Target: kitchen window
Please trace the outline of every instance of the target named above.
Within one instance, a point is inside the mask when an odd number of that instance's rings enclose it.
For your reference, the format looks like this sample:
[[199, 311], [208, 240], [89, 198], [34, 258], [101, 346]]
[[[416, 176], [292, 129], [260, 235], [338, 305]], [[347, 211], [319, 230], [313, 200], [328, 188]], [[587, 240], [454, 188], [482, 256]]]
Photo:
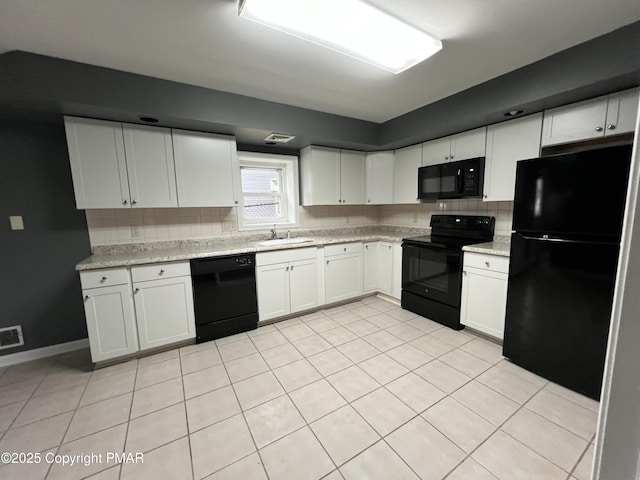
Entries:
[[296, 180], [298, 176], [297, 168], [298, 158], [294, 156], [267, 154], [248, 152], [238, 152], [240, 167], [240, 177], [242, 193], [242, 199], [238, 214], [239, 227], [243, 230], [270, 228], [274, 225], [287, 226], [297, 226], [298, 189]]

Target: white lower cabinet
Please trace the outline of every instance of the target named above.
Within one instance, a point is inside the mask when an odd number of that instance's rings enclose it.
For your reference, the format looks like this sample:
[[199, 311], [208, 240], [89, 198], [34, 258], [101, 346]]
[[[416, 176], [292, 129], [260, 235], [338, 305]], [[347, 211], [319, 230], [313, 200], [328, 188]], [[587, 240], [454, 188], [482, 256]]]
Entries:
[[[134, 294], [140, 349], [145, 350], [195, 338], [195, 322], [192, 287], [190, 273], [186, 276], [179, 276], [157, 279], [135, 282], [137, 267], [132, 267]], [[162, 265], [153, 266], [159, 271], [168, 269]], [[145, 270], [150, 267], [138, 267]], [[188, 271], [189, 265], [187, 261], [186, 266]]]
[[146, 265], [137, 267], [84, 271], [80, 273], [81, 284], [83, 288], [84, 304], [92, 361], [100, 362], [133, 354], [140, 351], [184, 341], [195, 337], [195, 322], [192, 287], [189, 262]]
[[508, 277], [508, 258], [499, 256], [464, 252], [464, 259], [461, 307], [461, 323], [467, 326], [496, 338], [503, 339], [506, 308]]
[[399, 300], [401, 299], [402, 281], [402, 247], [401, 243], [394, 243], [392, 246], [392, 285], [391, 296]]
[[379, 246], [377, 241], [375, 242], [365, 242], [363, 245], [363, 291], [366, 293], [375, 291], [378, 287], [378, 254]]
[[135, 353], [138, 349], [138, 339], [130, 279], [126, 268], [94, 272], [81, 273], [81, 281], [83, 288], [84, 306], [92, 360], [94, 362], [100, 362]]
[[325, 287], [326, 303], [332, 303], [355, 297], [363, 293], [363, 246], [361, 242], [335, 245], [325, 247]]
[[262, 321], [313, 308], [319, 305], [318, 263], [316, 247], [263, 253], [258, 253], [256, 257], [256, 276], [258, 299], [259, 320]]

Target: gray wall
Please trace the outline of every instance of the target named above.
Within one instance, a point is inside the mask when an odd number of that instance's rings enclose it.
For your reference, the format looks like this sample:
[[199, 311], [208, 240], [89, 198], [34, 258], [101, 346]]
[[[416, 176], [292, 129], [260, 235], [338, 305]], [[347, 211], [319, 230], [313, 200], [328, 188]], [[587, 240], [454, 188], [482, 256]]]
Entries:
[[[76, 210], [64, 130], [61, 118], [54, 123], [22, 118], [0, 119], [0, 157], [2, 164], [0, 176], [0, 247], [1, 251], [0, 286], [2, 308], [0, 327], [22, 324], [25, 343], [23, 347], [1, 350], [0, 355], [86, 338], [87, 334], [78, 274], [74, 270], [74, 264], [91, 254], [85, 216], [83, 211]], [[11, 231], [8, 215], [23, 215], [26, 230]]]

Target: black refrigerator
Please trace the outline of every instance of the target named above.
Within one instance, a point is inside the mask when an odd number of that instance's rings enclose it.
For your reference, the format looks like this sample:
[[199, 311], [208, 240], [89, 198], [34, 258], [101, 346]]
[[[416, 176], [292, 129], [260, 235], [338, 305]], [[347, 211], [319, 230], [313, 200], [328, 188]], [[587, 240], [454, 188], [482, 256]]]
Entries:
[[513, 362], [556, 383], [595, 399], [600, 395], [614, 290], [632, 147], [627, 145], [520, 161], [517, 166], [513, 221], [503, 354]]

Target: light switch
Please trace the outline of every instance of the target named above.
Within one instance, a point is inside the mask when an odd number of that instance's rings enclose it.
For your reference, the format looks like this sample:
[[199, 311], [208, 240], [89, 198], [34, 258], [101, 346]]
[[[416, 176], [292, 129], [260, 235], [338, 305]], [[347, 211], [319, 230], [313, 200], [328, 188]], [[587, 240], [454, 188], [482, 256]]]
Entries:
[[9, 218], [12, 231], [13, 230], [24, 230], [23, 216], [11, 216]]

